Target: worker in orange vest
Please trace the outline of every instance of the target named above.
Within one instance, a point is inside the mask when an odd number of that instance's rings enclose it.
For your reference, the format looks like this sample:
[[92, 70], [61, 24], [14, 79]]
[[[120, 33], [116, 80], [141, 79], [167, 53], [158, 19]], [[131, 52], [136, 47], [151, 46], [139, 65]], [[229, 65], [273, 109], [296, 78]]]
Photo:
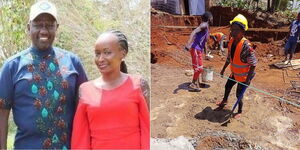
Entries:
[[250, 85], [250, 82], [253, 78], [255, 73], [254, 72], [257, 62], [257, 58], [256, 58], [254, 49], [251, 44], [249, 40], [247, 40], [244, 36], [245, 31], [248, 29], [248, 21], [243, 15], [239, 14], [229, 23], [231, 24], [230, 33], [231, 38], [228, 44], [228, 52], [227, 59], [220, 74], [223, 76], [226, 68], [230, 64], [231, 74], [225, 86], [225, 92], [224, 97], [222, 101], [217, 102], [218, 109], [223, 109], [227, 102], [228, 97], [233, 86], [238, 82], [236, 94], [237, 99], [241, 95], [241, 99], [238, 104], [238, 113], [234, 114], [234, 118], [239, 118], [242, 112], [243, 104], [242, 98], [244, 93], [242, 89], [243, 89]]
[[217, 32], [210, 34], [210, 37], [213, 41], [213, 45], [214, 49], [216, 47], [220, 49], [220, 53], [221, 55], [225, 55], [225, 51], [223, 47], [224, 41], [226, 37], [222, 32]]

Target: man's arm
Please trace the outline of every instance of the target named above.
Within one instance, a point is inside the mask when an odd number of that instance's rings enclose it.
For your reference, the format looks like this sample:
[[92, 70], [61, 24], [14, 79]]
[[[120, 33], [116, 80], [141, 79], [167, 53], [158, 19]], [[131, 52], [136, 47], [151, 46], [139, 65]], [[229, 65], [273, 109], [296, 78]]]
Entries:
[[246, 83], [248, 85], [250, 85], [251, 78], [253, 77], [255, 69], [256, 66], [251, 66], [247, 77], [246, 80], [245, 84]]
[[0, 109], [0, 149], [7, 149], [7, 143], [8, 127], [8, 121], [10, 110], [11, 109]]
[[12, 78], [12, 72], [14, 69], [11, 65], [11, 64], [5, 62], [0, 70], [0, 95], [0, 149], [6, 149], [7, 147], [7, 142], [8, 126], [8, 122], [9, 114], [13, 104], [13, 98], [14, 88]]
[[230, 61], [227, 61], [227, 59], [220, 73], [221, 75], [221, 77], [223, 77], [225, 70], [228, 66], [230, 63]]
[[250, 85], [250, 82], [254, 75], [256, 64], [257, 66], [257, 59], [255, 55], [255, 50], [256, 46], [252, 46], [247, 40], [246, 44], [245, 42], [243, 46], [243, 51], [241, 53], [241, 57], [242, 61], [249, 64], [250, 65], [250, 69], [248, 73], [248, 75], [246, 79], [246, 82], [244, 82], [248, 85]]
[[220, 73], [221, 75], [221, 77], [223, 77], [225, 70], [228, 66], [230, 63], [230, 52], [228, 51], [227, 57], [224, 65]]

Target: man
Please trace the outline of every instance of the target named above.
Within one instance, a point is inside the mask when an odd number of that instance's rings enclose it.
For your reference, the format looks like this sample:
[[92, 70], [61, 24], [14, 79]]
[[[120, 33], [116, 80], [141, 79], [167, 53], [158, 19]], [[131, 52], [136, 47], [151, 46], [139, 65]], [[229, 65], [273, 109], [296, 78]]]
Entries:
[[221, 55], [225, 55], [225, 51], [223, 47], [224, 41], [226, 37], [222, 32], [216, 32], [211, 34], [210, 33], [210, 37], [213, 41], [213, 45], [214, 49], [216, 47], [220, 49], [220, 50], [219, 54]]
[[199, 78], [200, 74], [203, 70], [202, 56], [203, 52], [206, 54], [206, 45], [207, 39], [209, 36], [209, 23], [212, 23], [213, 19], [213, 17], [211, 13], [209, 12], [207, 12], [203, 15], [202, 20], [203, 21], [191, 34], [189, 40], [186, 46], [185, 45], [185, 50], [190, 51], [192, 59], [192, 64], [194, 71], [192, 82], [189, 87], [190, 88], [194, 90], [192, 91], [200, 91], [199, 89], [200, 85]]
[[291, 25], [290, 28], [289, 36], [287, 42], [285, 46], [285, 60], [283, 62], [286, 64], [291, 63], [292, 58], [296, 48], [298, 39], [299, 38], [300, 26], [300, 13], [299, 11], [297, 18], [297, 20], [294, 20]]
[[[226, 68], [230, 63], [231, 74], [227, 82], [225, 86], [225, 92], [223, 100], [220, 102], [216, 102], [219, 107], [218, 109], [223, 109], [227, 102], [228, 97], [233, 86], [237, 83], [236, 81], [246, 84], [244, 85], [238, 83], [237, 88], [236, 95], [237, 99], [239, 96], [243, 97], [244, 92], [245, 88], [249, 85], [251, 80], [254, 76], [254, 72], [257, 62], [257, 60], [255, 56], [255, 52], [251, 44], [244, 36], [245, 31], [248, 29], [248, 24], [247, 20], [243, 15], [239, 14], [230, 22], [231, 26], [230, 31], [231, 39], [228, 45], [228, 54], [227, 59], [220, 74], [223, 76]], [[233, 117], [238, 118], [241, 116], [243, 106], [243, 102], [241, 99], [238, 104], [238, 113]]]
[[6, 144], [9, 114], [12, 109], [15, 123], [17, 127], [17, 131], [14, 144], [14, 149], [66, 149], [70, 148], [70, 137], [77, 96], [77, 92], [79, 85], [87, 80], [87, 78], [80, 61], [78, 57], [67, 51], [52, 46], [58, 26], [57, 17], [57, 12], [55, 6], [51, 3], [47, 1], [39, 1], [32, 6], [30, 12], [29, 22], [27, 26], [32, 42], [32, 46], [9, 58], [2, 67], [0, 73], [0, 149], [6, 149]]

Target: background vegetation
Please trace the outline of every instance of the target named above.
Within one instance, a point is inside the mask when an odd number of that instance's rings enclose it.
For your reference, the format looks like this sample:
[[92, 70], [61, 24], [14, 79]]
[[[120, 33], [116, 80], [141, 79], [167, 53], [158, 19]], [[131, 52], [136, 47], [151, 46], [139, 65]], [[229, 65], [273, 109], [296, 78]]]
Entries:
[[[288, 19], [289, 23], [290, 22], [296, 18], [294, 17], [296, 17], [300, 7], [300, 5], [299, 5], [294, 8], [293, 7], [293, 1], [290, 0], [217, 0], [215, 1], [218, 6], [234, 7], [237, 8], [246, 9], [254, 11], [269, 12], [269, 14], [275, 15], [275, 16]], [[296, 0], [295, 2], [299, 4], [300, 2], [300, 0]], [[270, 5], [268, 9], [268, 1]]]
[[[86, 71], [90, 79], [94, 79], [100, 75], [93, 61], [94, 55], [94, 43], [97, 37], [100, 33], [109, 29], [116, 29], [120, 30], [126, 34], [129, 40], [129, 44], [130, 48], [126, 60], [129, 72], [135, 74], [139, 74], [146, 78], [150, 82], [150, 27], [149, 29], [150, 21], [149, 11], [150, 1], [148, 0], [66, 0], [49, 0], [55, 4], [58, 10], [59, 20], [58, 19], [60, 25], [54, 45], [71, 51], [77, 54], [81, 59], [84, 65]], [[0, 67], [6, 59], [20, 51], [30, 46], [31, 41], [27, 33], [26, 25], [28, 21], [30, 7], [36, 0], [23, 0], [3, 1], [0, 1]], [[14, 135], [16, 130], [16, 128], [12, 120], [12, 115], [10, 115], [9, 127], [8, 148], [13, 148]]]

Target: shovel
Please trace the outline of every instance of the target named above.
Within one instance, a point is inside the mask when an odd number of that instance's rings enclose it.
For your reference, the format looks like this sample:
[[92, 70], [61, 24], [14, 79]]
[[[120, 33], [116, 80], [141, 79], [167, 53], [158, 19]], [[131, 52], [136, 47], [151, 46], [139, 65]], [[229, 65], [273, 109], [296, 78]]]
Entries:
[[248, 86], [247, 86], [243, 87], [243, 88], [239, 96], [238, 97], [238, 98], [233, 107], [233, 108], [230, 113], [225, 116], [225, 118], [228, 118], [223, 122], [221, 124], [221, 126], [227, 126], [228, 122], [229, 124], [232, 117], [233, 119], [233, 113], [236, 107], [242, 98], [242, 97], [246, 90]]

